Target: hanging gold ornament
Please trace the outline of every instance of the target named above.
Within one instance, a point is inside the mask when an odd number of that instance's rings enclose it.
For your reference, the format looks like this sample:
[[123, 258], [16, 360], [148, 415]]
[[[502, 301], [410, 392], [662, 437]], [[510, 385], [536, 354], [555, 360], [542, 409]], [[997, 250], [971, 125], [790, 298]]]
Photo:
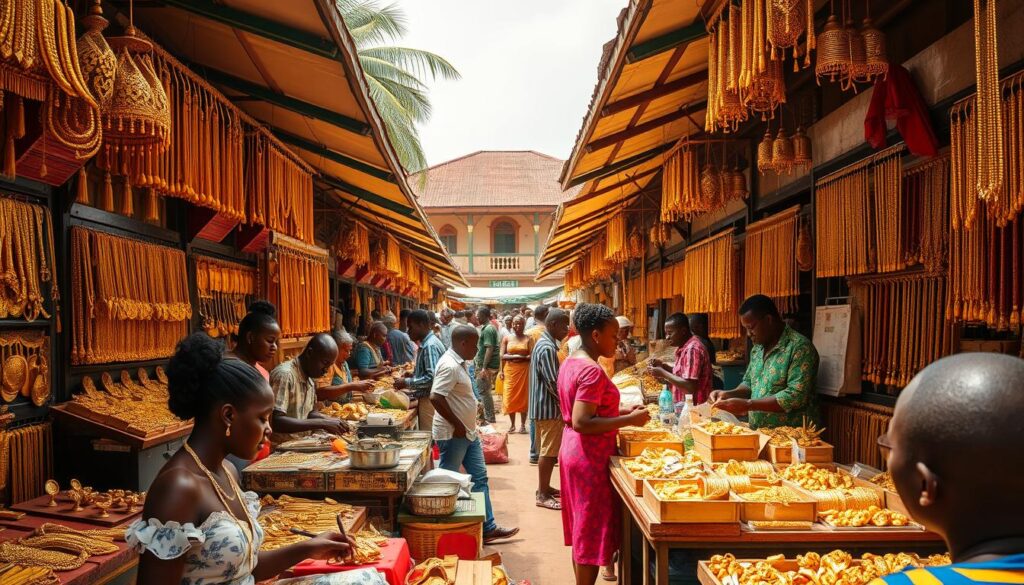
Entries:
[[723, 198], [721, 177], [718, 171], [709, 159], [701, 172], [700, 183], [701, 192], [704, 200], [708, 202], [710, 208], [714, 209]]
[[831, 14], [828, 18], [823, 30], [817, 37], [817, 59], [815, 67], [815, 73], [819, 86], [823, 77], [828, 77], [829, 81], [835, 82], [837, 78], [842, 80], [849, 75], [850, 67], [850, 44], [848, 31], [841, 26], [835, 14]]
[[79, 39], [77, 49], [77, 55], [81, 71], [90, 90], [102, 109], [106, 107], [114, 93], [114, 81], [118, 64], [117, 58], [104, 37], [101, 33], [108, 27], [108, 22], [103, 15], [100, 0], [94, 0], [88, 15], [80, 19], [86, 30]]
[[114, 83], [114, 93], [103, 111], [105, 157], [112, 159], [124, 159], [162, 151], [170, 144], [170, 113], [166, 94], [153, 68], [150, 54], [153, 48], [150, 42], [138, 36], [136, 29], [130, 25], [126, 28], [124, 36], [109, 38], [109, 43], [117, 56], [117, 67]]
[[795, 132], [791, 138], [793, 153], [793, 165], [803, 170], [809, 169], [812, 165], [812, 151], [811, 142], [804, 130], [802, 126], [798, 126]]
[[866, 54], [865, 74], [867, 81], [873, 81], [877, 78], [886, 78], [889, 67], [886, 46], [886, 37], [884, 33], [875, 27], [870, 17], [866, 17], [863, 22], [860, 34], [863, 40]]
[[746, 175], [735, 166], [729, 175], [729, 179], [731, 186], [730, 192], [731, 198], [740, 199], [745, 199], [749, 193], [747, 186]]
[[786, 93], [783, 73], [782, 62], [777, 60], [767, 60], [763, 71], [754, 75], [748, 92], [744, 97], [744, 102], [753, 112], [762, 114], [762, 121], [774, 116], [774, 110], [780, 105], [786, 103]]
[[794, 59], [798, 46], [798, 40], [805, 30], [806, 21], [804, 0], [770, 0], [768, 23], [768, 41], [772, 47], [772, 59], [782, 59], [784, 54], [777, 54], [777, 50], [789, 48], [794, 48]]
[[848, 74], [843, 89], [852, 89], [856, 92], [855, 82], [864, 82], [868, 80], [865, 42], [859, 31], [855, 27], [853, 20], [848, 20], [845, 29], [849, 46], [849, 64]]
[[757, 164], [759, 172], [763, 175], [772, 170], [773, 170], [772, 162], [773, 158], [773, 141], [770, 132], [767, 128], [765, 134], [758, 146], [757, 155]]
[[772, 145], [772, 168], [779, 174], [791, 172], [794, 162], [794, 148], [792, 143], [786, 134], [784, 129], [780, 127], [777, 136]]

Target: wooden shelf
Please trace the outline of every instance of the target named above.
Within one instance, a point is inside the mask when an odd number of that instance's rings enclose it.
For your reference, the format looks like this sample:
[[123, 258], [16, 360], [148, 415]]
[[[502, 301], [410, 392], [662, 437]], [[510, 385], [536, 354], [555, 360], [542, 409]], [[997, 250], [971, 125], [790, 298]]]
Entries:
[[68, 424], [80, 427], [87, 427], [101, 437], [113, 440], [128, 445], [137, 450], [143, 450], [190, 434], [192, 430], [191, 424], [157, 435], [146, 437], [131, 434], [87, 418], [68, 410], [65, 405], [52, 406], [50, 410], [56, 419], [64, 419]]

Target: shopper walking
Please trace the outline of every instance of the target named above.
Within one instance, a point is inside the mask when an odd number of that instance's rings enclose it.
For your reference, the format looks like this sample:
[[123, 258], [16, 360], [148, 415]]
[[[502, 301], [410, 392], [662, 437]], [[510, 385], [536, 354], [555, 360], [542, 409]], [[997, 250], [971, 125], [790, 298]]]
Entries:
[[[529, 385], [529, 415], [532, 426], [539, 440], [537, 452], [538, 474], [538, 488], [536, 492], [536, 506], [560, 511], [559, 491], [551, 487], [551, 477], [560, 451], [564, 424], [561, 416], [557, 384], [559, 370], [558, 347], [569, 331], [569, 314], [554, 308], [545, 317], [545, 330], [534, 347], [531, 355]], [[535, 313], [540, 313], [541, 305]]]
[[477, 389], [483, 409], [483, 420], [492, 424], [496, 422], [493, 397], [494, 385], [500, 365], [500, 340], [497, 329], [491, 322], [491, 309], [483, 305], [477, 311], [475, 315], [480, 327], [479, 332], [478, 347], [475, 360]]

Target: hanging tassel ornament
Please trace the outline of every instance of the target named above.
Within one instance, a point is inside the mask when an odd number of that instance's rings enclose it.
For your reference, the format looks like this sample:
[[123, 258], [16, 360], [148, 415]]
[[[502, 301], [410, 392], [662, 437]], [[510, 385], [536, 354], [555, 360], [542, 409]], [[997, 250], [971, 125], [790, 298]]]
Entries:
[[159, 204], [156, 192], [154, 188], [151, 187], [146, 189], [144, 199], [144, 221], [151, 223], [158, 224], [160, 221], [159, 210]]
[[112, 184], [112, 180], [110, 172], [105, 172], [103, 185], [99, 205], [102, 210], [109, 212], [113, 212], [115, 207], [113, 189]]
[[977, 79], [976, 136], [975, 141], [977, 168], [977, 198], [997, 204], [1004, 192], [1004, 138], [1001, 103], [1002, 99], [999, 77], [997, 34], [997, 0], [974, 0], [974, 17], [976, 75]]
[[124, 185], [122, 206], [121, 210], [121, 214], [127, 217], [133, 217], [134, 213], [133, 190], [130, 181], [126, 178]]
[[90, 202], [88, 184], [88, 176], [84, 166], [79, 169], [76, 188], [76, 197], [75, 202], [79, 204], [88, 205]]

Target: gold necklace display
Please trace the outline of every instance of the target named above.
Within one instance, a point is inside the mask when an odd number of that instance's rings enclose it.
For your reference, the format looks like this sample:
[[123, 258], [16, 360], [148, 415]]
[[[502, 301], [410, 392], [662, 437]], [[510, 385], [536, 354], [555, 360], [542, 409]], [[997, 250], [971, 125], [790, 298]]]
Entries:
[[922, 368], [934, 361], [953, 352], [953, 329], [944, 317], [946, 278], [940, 274], [918, 273], [899, 275], [850, 279], [851, 293], [862, 312], [864, 327], [862, 355], [864, 379], [876, 384], [903, 388]]
[[1021, 154], [1024, 143], [1024, 131], [1020, 126], [1024, 109], [1024, 97], [1021, 86], [1024, 81], [1024, 73], [1018, 73], [1003, 80], [1000, 90], [1002, 97], [1002, 114], [1007, 123], [1005, 130], [1009, 156], [1003, 164], [1006, 180], [1000, 197], [983, 200], [977, 197], [983, 171], [977, 143], [981, 116], [978, 96], [971, 96], [954, 105], [950, 112], [951, 144], [950, 148], [949, 283], [947, 318], [957, 322], [979, 322], [1000, 330], [1018, 327], [1021, 322], [1022, 298], [1021, 212], [1024, 208], [1024, 158]]
[[[275, 234], [273, 244], [268, 251], [271, 267], [269, 271], [270, 283], [268, 294], [274, 301], [279, 311], [279, 321], [283, 337], [294, 337], [328, 331], [331, 327], [331, 317], [327, 251]], [[400, 264], [396, 250], [396, 260]]]
[[29, 399], [37, 406], [43, 406], [48, 402], [50, 395], [49, 356], [50, 338], [41, 331], [24, 330], [0, 333], [0, 395], [4, 402], [12, 402], [20, 396]]
[[196, 285], [199, 304], [198, 308], [204, 330], [212, 337], [219, 337], [237, 333], [239, 321], [246, 315], [248, 305], [253, 301], [258, 292], [259, 275], [257, 269], [240, 264], [196, 256], [195, 260], [196, 272]]
[[[885, 258], [894, 258], [893, 263], [898, 266], [902, 261], [899, 205], [902, 195], [902, 163], [893, 163], [894, 167], [880, 174], [871, 172], [875, 163], [890, 164], [890, 159], [901, 156], [905, 146], [901, 143], [819, 179], [815, 184], [815, 209], [817, 278], [863, 274], [875, 270], [879, 262], [880, 245], [885, 245]], [[877, 236], [881, 225], [884, 241], [880, 242]], [[885, 204], [879, 203], [880, 192]], [[897, 203], [891, 204], [894, 196]]]
[[873, 204], [875, 233], [876, 265], [877, 272], [893, 272], [905, 268], [904, 255], [901, 246], [901, 230], [903, 226], [902, 167], [901, 153], [897, 151], [876, 162], [873, 168]]
[[766, 295], [774, 300], [783, 314], [796, 312], [797, 300], [800, 294], [798, 269], [796, 265], [799, 205], [789, 209], [747, 226], [744, 244], [744, 297], [760, 294]]
[[60, 331], [59, 305], [60, 296], [54, 271], [55, 263], [52, 218], [47, 207], [0, 197], [0, 318], [21, 318], [30, 322], [40, 317], [51, 318], [45, 307], [45, 295], [41, 283], [49, 283], [49, 295], [56, 315], [57, 331]]
[[[736, 256], [734, 252], [734, 230], [730, 228], [718, 234], [686, 248], [681, 270], [682, 286], [680, 290], [684, 300], [686, 313], [735, 314], [737, 303], [736, 293], [737, 273]], [[724, 320], [716, 318], [716, 324]], [[722, 330], [718, 328], [715, 332], [721, 334]], [[732, 331], [727, 325], [724, 329]]]
[[184, 252], [166, 247], [145, 243], [77, 226], [71, 229], [72, 269], [72, 364], [83, 364], [139, 361], [170, 356], [179, 340], [186, 335], [192, 309], [189, 299]]
[[349, 224], [340, 224], [331, 252], [340, 260], [350, 261], [356, 267], [368, 266], [371, 260], [370, 251], [370, 241], [369, 229], [363, 224], [359, 222], [353, 222]]
[[935, 272], [945, 267], [947, 262], [949, 231], [949, 192], [950, 160], [948, 156], [942, 156], [905, 171], [903, 178], [903, 207], [908, 211], [904, 215], [901, 245], [906, 266], [922, 264], [927, 271]]
[[683, 140], [667, 156], [663, 169], [662, 194], [660, 217], [662, 223], [674, 223], [681, 220], [691, 220], [696, 216], [722, 209], [730, 200], [745, 199], [748, 194], [745, 175], [737, 169], [730, 172], [727, 168], [725, 144], [723, 144], [720, 169], [713, 164], [710, 144], [706, 144], [704, 150], [705, 166], [702, 171], [699, 167], [698, 147], [702, 143]]
[[265, 536], [260, 551], [274, 550], [306, 540], [307, 537], [292, 533], [290, 528], [297, 527], [316, 534], [328, 531], [337, 531], [337, 519], [340, 515], [345, 520], [355, 519], [355, 508], [349, 504], [341, 503], [329, 498], [314, 500], [283, 495], [275, 499], [271, 496], [265, 496], [261, 502], [263, 511], [257, 519], [264, 530]]
[[66, 408], [85, 418], [113, 426], [127, 433], [144, 438], [191, 426], [191, 422], [181, 420], [171, 413], [167, 405], [169, 396], [166, 383], [159, 380], [150, 380], [141, 368], [138, 373], [140, 383], [135, 383], [126, 371], [122, 371], [117, 381], [108, 373], [102, 373], [101, 378], [102, 390], [98, 388], [91, 377], [85, 376], [82, 380], [82, 391], [73, 395]]

